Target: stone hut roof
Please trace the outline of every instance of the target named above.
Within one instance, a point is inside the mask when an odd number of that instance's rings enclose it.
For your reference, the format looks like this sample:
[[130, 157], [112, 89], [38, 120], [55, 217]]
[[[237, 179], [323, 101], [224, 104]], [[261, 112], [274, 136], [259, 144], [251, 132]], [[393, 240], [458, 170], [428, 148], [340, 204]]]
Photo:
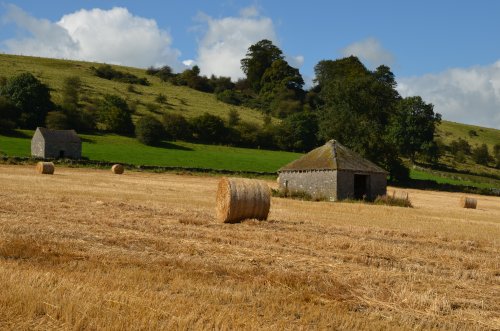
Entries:
[[81, 139], [74, 130], [55, 130], [47, 129], [42, 127], [38, 127], [37, 129], [47, 143], [60, 143], [64, 142], [69, 143], [81, 143]]
[[387, 174], [387, 171], [386, 171], [370, 161], [362, 157], [334, 140], [330, 140], [326, 144], [311, 151], [300, 158], [286, 165], [278, 170], [278, 172], [289, 171], [320, 170], [341, 170], [358, 171], [374, 173], [382, 173]]

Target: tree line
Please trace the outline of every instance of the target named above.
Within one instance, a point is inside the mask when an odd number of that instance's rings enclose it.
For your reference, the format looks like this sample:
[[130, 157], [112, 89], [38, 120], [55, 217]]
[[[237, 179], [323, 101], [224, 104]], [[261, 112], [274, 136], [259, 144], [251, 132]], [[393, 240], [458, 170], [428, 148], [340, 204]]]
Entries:
[[[134, 126], [132, 118], [137, 106], [117, 95], [105, 95], [98, 99], [82, 101], [82, 81], [77, 77], [64, 78], [60, 105], [51, 101], [49, 87], [28, 72], [6, 79], [0, 79], [0, 130], [4, 131], [16, 128], [34, 129], [37, 125], [61, 130], [71, 128], [81, 132], [103, 131], [135, 136], [142, 142], [149, 145], [158, 144], [163, 140], [174, 139], [248, 147], [306, 152], [330, 139], [336, 139], [360, 154], [388, 170], [393, 180], [404, 180], [408, 178], [408, 170], [401, 158], [407, 158], [412, 162], [420, 160], [436, 164], [441, 153], [447, 149], [456, 150], [456, 145], [444, 146], [435, 139], [436, 126], [441, 122], [441, 115], [434, 112], [433, 105], [416, 96], [402, 98], [397, 91], [395, 77], [388, 66], [382, 65], [372, 71], [367, 69], [357, 57], [352, 56], [335, 60], [322, 60], [314, 67], [315, 79], [313, 88], [305, 90], [303, 78], [298, 69], [289, 65], [280, 49], [268, 40], [261, 40], [248, 48], [246, 55], [241, 61], [241, 67], [246, 77], [233, 83], [229, 77], [201, 76], [199, 67], [195, 66], [175, 74], [169, 66], [147, 68], [146, 74], [175, 85], [185, 86], [214, 95], [218, 100], [233, 105], [242, 105], [262, 111], [262, 124], [243, 122], [236, 107], [230, 110], [225, 119], [207, 113], [188, 119], [179, 114], [166, 113], [161, 116], [141, 116]], [[129, 93], [135, 91], [134, 84], [149, 86], [149, 80], [116, 70], [107, 64], [90, 68], [95, 76], [128, 84]], [[487, 164], [494, 161], [485, 146], [472, 150], [463, 150], [455, 153], [473, 156], [478, 163]], [[157, 104], [166, 103], [167, 96], [161, 94], [156, 97]], [[495, 147], [494, 156], [500, 161], [500, 148]], [[272, 117], [281, 119], [277, 124]]]

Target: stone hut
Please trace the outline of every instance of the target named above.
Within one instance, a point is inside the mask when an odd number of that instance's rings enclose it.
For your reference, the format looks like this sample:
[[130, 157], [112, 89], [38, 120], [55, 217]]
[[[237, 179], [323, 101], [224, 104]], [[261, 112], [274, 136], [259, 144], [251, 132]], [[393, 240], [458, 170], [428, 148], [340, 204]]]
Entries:
[[31, 156], [47, 159], [48, 158], [68, 158], [77, 159], [81, 158], [81, 139], [74, 130], [52, 130], [41, 127], [38, 127], [33, 136], [31, 143]]
[[288, 192], [304, 192], [309, 194], [314, 198], [325, 198], [331, 201], [346, 199], [365, 199], [373, 200], [379, 195], [386, 195], [387, 178], [388, 172], [362, 157], [334, 140], [330, 140], [324, 145], [315, 149], [298, 159], [279, 169], [278, 182], [281, 190]]

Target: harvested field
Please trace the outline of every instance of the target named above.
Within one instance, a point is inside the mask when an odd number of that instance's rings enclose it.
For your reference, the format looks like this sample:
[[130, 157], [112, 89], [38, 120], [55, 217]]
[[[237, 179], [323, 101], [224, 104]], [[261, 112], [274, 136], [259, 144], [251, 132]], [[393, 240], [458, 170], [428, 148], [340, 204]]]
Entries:
[[38, 176], [32, 166], [0, 166], [0, 329], [136, 329], [365, 329], [376, 330], [433, 329], [500, 330], [500, 198], [470, 195], [478, 200], [478, 209], [462, 209], [458, 204], [461, 194], [407, 190], [415, 209], [353, 203], [306, 202], [273, 198], [268, 221], [249, 221], [238, 224], [222, 224], [215, 221], [215, 197], [219, 178], [130, 172], [118, 177], [106, 170], [59, 168], [53, 176]]

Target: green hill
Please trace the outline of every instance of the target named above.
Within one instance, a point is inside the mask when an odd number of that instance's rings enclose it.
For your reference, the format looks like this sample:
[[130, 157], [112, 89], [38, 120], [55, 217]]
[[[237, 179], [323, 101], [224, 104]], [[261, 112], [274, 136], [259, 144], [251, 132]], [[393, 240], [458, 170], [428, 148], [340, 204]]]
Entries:
[[[100, 65], [97, 63], [43, 58], [13, 55], [0, 54], [0, 76], [8, 78], [23, 72], [30, 72], [50, 87], [52, 100], [56, 103], [61, 103], [61, 89], [64, 78], [77, 75], [82, 80], [83, 86], [82, 100], [96, 99], [105, 94], [117, 94], [128, 101], [137, 102], [137, 111], [135, 117], [146, 114], [158, 115], [164, 112], [178, 113], [188, 118], [198, 116], [205, 112], [225, 118], [231, 108], [238, 109], [241, 120], [248, 122], [261, 124], [263, 120], [262, 115], [259, 111], [244, 107], [236, 107], [216, 100], [213, 94], [204, 93], [184, 86], [175, 86], [169, 83], [162, 82], [157, 77], [146, 75], [145, 69], [141, 69], [121, 66], [113, 66], [115, 69], [135, 75], [141, 78], [145, 78], [150, 82], [150, 86], [133, 85], [133, 92], [129, 89], [130, 84], [108, 80], [95, 76], [90, 68]], [[166, 104], [159, 104], [155, 100], [160, 93], [167, 97]], [[148, 111], [148, 105], [154, 105], [154, 112]]]

